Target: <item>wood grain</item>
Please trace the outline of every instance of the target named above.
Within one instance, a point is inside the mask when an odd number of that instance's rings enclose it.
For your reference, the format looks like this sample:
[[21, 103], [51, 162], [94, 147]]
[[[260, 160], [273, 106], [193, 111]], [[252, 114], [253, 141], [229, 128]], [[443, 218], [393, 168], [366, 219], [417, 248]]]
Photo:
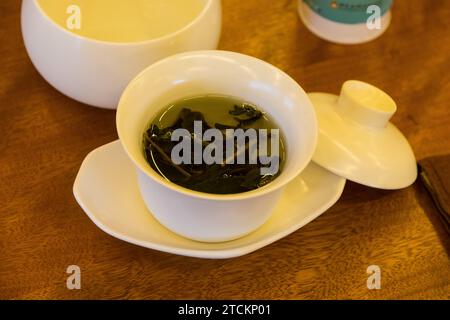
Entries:
[[[81, 161], [89, 151], [117, 138], [114, 122], [115, 113], [86, 106], [71, 100], [54, 90], [35, 70], [25, 52], [20, 33], [20, 0], [1, 0], [0, 5], [0, 69], [0, 299], [228, 299], [232, 298], [275, 299], [450, 299], [450, 242], [436, 218], [436, 212], [425, 191], [417, 184], [405, 190], [390, 192], [376, 190], [349, 183], [341, 200], [318, 219], [286, 238], [252, 254], [232, 260], [216, 261], [181, 257], [141, 248], [110, 237], [94, 226], [72, 197], [72, 185]], [[450, 2], [445, 0], [423, 0], [395, 1], [393, 24], [379, 40], [358, 46], [342, 46], [326, 43], [308, 32], [297, 17], [295, 0], [223, 0], [224, 22], [221, 49], [237, 51], [261, 58], [283, 69], [301, 84], [306, 91], [338, 92], [342, 82], [350, 78], [367, 81], [388, 91], [398, 103], [399, 111], [393, 120], [409, 139], [418, 158], [450, 152]], [[82, 270], [82, 290], [68, 291], [65, 286], [67, 265], [78, 264]], [[366, 268], [374, 263], [382, 268], [382, 290], [369, 291], [366, 286]]]

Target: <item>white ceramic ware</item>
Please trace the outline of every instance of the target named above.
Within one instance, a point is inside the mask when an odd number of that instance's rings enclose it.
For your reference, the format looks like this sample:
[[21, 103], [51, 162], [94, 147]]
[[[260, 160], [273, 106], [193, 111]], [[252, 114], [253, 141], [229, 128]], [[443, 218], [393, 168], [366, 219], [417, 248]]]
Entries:
[[[300, 174], [311, 160], [317, 141], [317, 127], [314, 109], [307, 95], [295, 81], [279, 69], [261, 60], [237, 53], [222, 51], [199, 51], [180, 54], [167, 58], [152, 65], [135, 78], [126, 89], [120, 101], [117, 113], [117, 126], [119, 137], [127, 154], [137, 167], [139, 184], [143, 198], [149, 209], [158, 221], [172, 231], [190, 239], [209, 242], [227, 241], [241, 237], [255, 230], [264, 224], [269, 218], [286, 185]], [[253, 103], [269, 114], [277, 124], [282, 124], [281, 131], [284, 135], [287, 152], [285, 164], [280, 176], [269, 184], [259, 189], [244, 193], [231, 195], [217, 195], [202, 193], [186, 189], [168, 181], [155, 172], [146, 161], [142, 148], [142, 136], [150, 121], [169, 104], [183, 98], [204, 94], [217, 94], [234, 96]]]
[[140, 72], [149, 65], [158, 60], [177, 53], [194, 50], [215, 49], [218, 45], [221, 29], [221, 0], [205, 0], [205, 6], [202, 12], [189, 24], [176, 32], [163, 37], [146, 41], [128, 43], [99, 41], [83, 37], [68, 31], [51, 20], [40, 7], [36, 0], [23, 0], [21, 17], [22, 31], [26, 48], [33, 63], [42, 76], [54, 87], [65, 95], [84, 103], [98, 107], [115, 109], [122, 92], [130, 81]]
[[[203, 258], [219, 259], [237, 257], [254, 251], [270, 244], [290, 234], [316, 218], [333, 205], [340, 197], [345, 185], [345, 180], [312, 163], [297, 177], [289, 183], [273, 211], [273, 215], [268, 222], [256, 231], [241, 239], [220, 243], [207, 243], [192, 241], [174, 234], [157, 222], [148, 211], [144, 202], [141, 197], [137, 183], [135, 167], [123, 150], [121, 143], [117, 141], [101, 147], [91, 152], [83, 162], [74, 184], [74, 194], [78, 202], [90, 218], [100, 229], [117, 238], [143, 247], [175, 254]], [[183, 212], [183, 205], [177, 209]], [[249, 212], [239, 212], [242, 216]]]
[[399, 130], [389, 121], [398, 108], [391, 97], [379, 89], [369, 84], [359, 81], [351, 80], [343, 84], [340, 96], [323, 93], [310, 93], [309, 96], [316, 110], [319, 126], [319, 136], [317, 148], [313, 157], [313, 161], [334, 173], [348, 179], [371, 187], [383, 189], [399, 189], [407, 187], [414, 183], [417, 177], [417, 168], [415, 156], [407, 140]]
[[301, 19], [305, 26], [318, 37], [328, 41], [340, 44], [358, 44], [368, 42], [374, 40], [382, 35], [388, 28], [390, 24], [392, 15], [390, 11], [386, 12], [380, 19], [380, 29], [369, 29], [366, 23], [348, 24], [332, 21], [321, 16], [315, 12], [302, 0], [298, 0], [298, 12]]

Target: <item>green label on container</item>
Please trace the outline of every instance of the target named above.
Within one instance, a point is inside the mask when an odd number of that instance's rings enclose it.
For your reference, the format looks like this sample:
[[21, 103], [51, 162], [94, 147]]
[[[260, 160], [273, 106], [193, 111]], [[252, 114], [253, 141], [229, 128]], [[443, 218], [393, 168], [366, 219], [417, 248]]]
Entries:
[[392, 0], [303, 0], [311, 9], [324, 18], [337, 22], [349, 24], [365, 23], [373, 14], [373, 10], [368, 12], [368, 7], [373, 5], [378, 6], [383, 16], [392, 6]]

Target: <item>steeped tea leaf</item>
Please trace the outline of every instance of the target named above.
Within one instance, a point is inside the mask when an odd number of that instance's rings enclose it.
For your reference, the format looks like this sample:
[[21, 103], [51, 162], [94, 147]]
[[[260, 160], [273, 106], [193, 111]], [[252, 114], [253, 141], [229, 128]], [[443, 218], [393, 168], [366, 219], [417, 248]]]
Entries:
[[[194, 121], [201, 121], [203, 133], [210, 128], [220, 129], [223, 140], [223, 150], [225, 150], [227, 141], [225, 135], [226, 129], [250, 128], [256, 121], [261, 120], [258, 124], [259, 127], [270, 129], [275, 128], [272, 122], [257, 108], [247, 103], [241, 103], [229, 97], [212, 96], [206, 96], [189, 99], [185, 99], [172, 105], [161, 113], [152, 123], [144, 135], [143, 143], [145, 156], [152, 168], [167, 179], [188, 189], [209, 193], [222, 194], [241, 193], [259, 188], [273, 181], [279, 175], [261, 175], [262, 164], [236, 164], [226, 163], [227, 159], [223, 159], [223, 163], [208, 165], [203, 162], [199, 164], [194, 164], [194, 144], [192, 140], [189, 157], [193, 161], [189, 164], [176, 165], [171, 158], [172, 150], [179, 142], [170, 140], [175, 129], [187, 129], [192, 137], [194, 136]], [[245, 153], [245, 158], [249, 159], [250, 153], [248, 141], [246, 142]], [[220, 121], [213, 121], [214, 127], [209, 125], [207, 119], [218, 119], [220, 115]], [[169, 122], [164, 122], [165, 118], [176, 119]], [[210, 143], [202, 141], [204, 148]], [[233, 160], [237, 159], [236, 149]], [[284, 155], [283, 149], [280, 154], [282, 159]]]

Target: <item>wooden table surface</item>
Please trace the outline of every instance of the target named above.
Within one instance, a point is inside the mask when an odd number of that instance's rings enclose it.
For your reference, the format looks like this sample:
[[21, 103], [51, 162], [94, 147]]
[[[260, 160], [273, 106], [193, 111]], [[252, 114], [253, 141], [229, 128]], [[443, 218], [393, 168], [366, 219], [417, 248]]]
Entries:
[[[204, 260], [171, 255], [128, 244], [106, 234], [95, 226], [77, 204], [72, 194], [72, 186], [80, 164], [89, 151], [116, 139], [115, 112], [93, 108], [74, 101], [57, 92], [37, 73], [26, 54], [20, 32], [20, 0], [1, 0], [0, 5], [0, 249], [0, 298], [9, 299], [231, 299], [363, 299], [450, 298], [450, 240], [436, 217], [436, 212], [424, 189], [418, 184], [402, 191], [381, 191], [349, 183], [341, 200], [321, 217], [289, 236], [252, 254], [229, 260]], [[283, 69], [301, 84], [306, 91], [339, 92], [340, 86], [346, 79], [357, 79], [369, 82], [389, 92], [398, 104], [399, 109], [393, 121], [407, 136], [418, 159], [450, 152], [450, 0], [395, 0], [392, 25], [382, 38], [370, 43], [356, 46], [343, 46], [326, 43], [309, 33], [297, 17], [295, 0], [223, 0], [223, 34], [219, 49], [236, 51], [259, 57]], [[82, 289], [69, 291], [66, 287], [66, 268], [73, 263], [81, 267]], [[367, 290], [368, 265], [380, 265], [382, 290]]]

